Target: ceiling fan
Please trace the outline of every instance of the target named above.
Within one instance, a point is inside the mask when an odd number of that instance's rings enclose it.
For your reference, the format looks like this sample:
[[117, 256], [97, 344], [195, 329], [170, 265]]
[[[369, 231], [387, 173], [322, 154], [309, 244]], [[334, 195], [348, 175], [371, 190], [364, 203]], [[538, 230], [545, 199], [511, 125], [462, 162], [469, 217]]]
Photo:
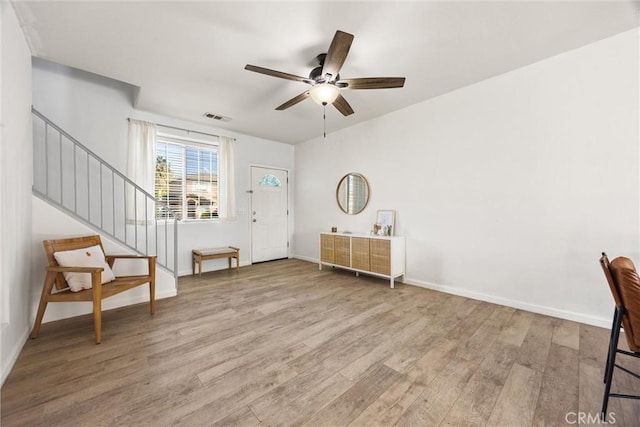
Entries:
[[345, 79], [341, 79], [339, 73], [344, 63], [354, 38], [352, 34], [337, 30], [327, 52], [317, 56], [318, 66], [311, 70], [308, 78], [248, 64], [244, 66], [246, 70], [284, 79], [302, 82], [311, 85], [310, 89], [278, 106], [275, 110], [284, 110], [310, 97], [317, 103], [322, 105], [333, 104], [339, 112], [346, 116], [355, 113], [341, 93], [341, 89], [372, 89], [399, 88], [404, 86], [405, 77], [372, 77]]

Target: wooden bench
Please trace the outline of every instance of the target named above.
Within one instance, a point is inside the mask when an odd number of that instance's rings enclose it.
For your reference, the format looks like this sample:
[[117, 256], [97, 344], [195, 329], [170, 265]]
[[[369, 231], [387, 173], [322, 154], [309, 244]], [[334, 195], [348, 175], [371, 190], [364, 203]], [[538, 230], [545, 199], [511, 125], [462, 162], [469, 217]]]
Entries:
[[202, 261], [224, 258], [228, 258], [229, 269], [232, 268], [231, 258], [235, 258], [237, 271], [239, 271], [239, 248], [231, 246], [226, 247], [203, 249], [196, 249], [192, 250], [192, 274], [195, 275], [195, 267], [196, 261], [198, 265], [199, 277], [201, 277], [202, 269]]

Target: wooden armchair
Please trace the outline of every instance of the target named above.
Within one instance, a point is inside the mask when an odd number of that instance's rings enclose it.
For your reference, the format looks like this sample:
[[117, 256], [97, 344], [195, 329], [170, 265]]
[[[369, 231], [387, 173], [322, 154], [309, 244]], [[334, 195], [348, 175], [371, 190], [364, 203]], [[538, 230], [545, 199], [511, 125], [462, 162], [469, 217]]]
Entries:
[[[31, 336], [32, 340], [37, 337], [48, 302], [93, 302], [93, 312], [96, 344], [100, 343], [102, 338], [101, 323], [101, 300], [139, 286], [148, 283], [150, 295], [150, 311], [152, 315], [155, 310], [155, 278], [156, 256], [128, 255], [104, 255], [108, 266], [112, 268], [116, 259], [148, 259], [148, 274], [137, 276], [122, 276], [102, 285], [101, 278], [103, 267], [64, 267], [59, 265], [54, 254], [58, 252], [88, 248], [98, 245], [104, 251], [99, 234], [93, 236], [54, 240], [47, 240], [43, 242], [49, 265], [46, 269], [46, 274], [38, 310]], [[63, 273], [90, 273], [92, 289], [86, 289], [76, 292], [71, 291]], [[54, 283], [58, 292], [53, 292]]]

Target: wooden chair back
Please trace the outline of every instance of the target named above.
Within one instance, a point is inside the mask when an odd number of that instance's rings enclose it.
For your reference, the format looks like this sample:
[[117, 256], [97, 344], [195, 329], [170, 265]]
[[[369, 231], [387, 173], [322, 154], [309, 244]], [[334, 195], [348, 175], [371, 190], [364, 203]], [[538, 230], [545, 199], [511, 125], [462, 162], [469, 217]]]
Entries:
[[622, 309], [623, 315], [622, 320], [622, 324], [629, 348], [634, 352], [640, 352], [640, 278], [637, 273], [633, 263], [629, 258], [623, 257], [619, 257], [610, 262], [606, 254], [604, 252], [599, 260], [608, 283], [617, 308]]
[[[51, 267], [59, 266], [54, 256], [55, 252], [65, 251], [86, 248], [99, 245], [104, 254], [104, 249], [99, 235], [92, 235], [90, 236], [42, 241], [49, 265]], [[55, 286], [58, 291], [69, 287], [64, 277], [62, 274], [58, 274], [55, 282]]]

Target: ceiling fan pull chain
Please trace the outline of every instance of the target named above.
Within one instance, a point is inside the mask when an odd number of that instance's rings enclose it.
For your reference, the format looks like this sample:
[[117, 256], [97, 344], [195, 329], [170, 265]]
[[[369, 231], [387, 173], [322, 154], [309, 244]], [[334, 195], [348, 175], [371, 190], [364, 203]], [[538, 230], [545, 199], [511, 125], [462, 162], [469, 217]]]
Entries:
[[326, 140], [326, 103], [323, 103], [323, 131], [324, 137]]

